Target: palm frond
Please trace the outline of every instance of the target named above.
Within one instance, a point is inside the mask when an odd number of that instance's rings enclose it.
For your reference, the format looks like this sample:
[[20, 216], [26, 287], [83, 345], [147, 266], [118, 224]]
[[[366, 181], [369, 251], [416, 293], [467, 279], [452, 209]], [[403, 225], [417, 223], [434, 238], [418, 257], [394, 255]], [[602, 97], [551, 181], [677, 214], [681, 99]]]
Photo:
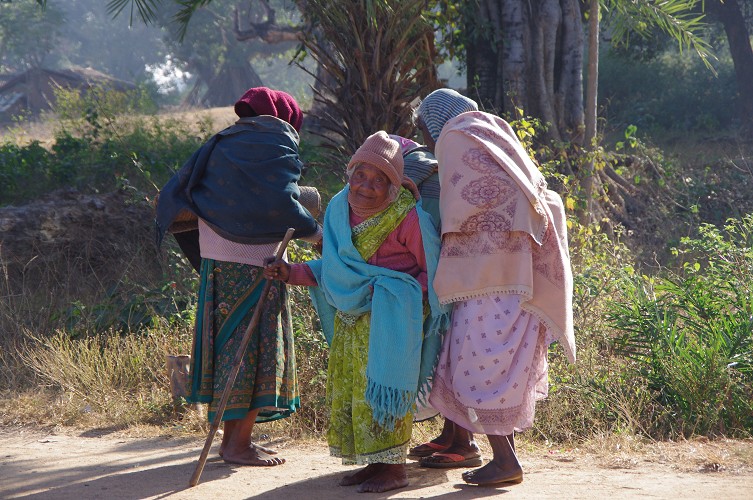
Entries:
[[119, 16], [126, 7], [130, 6], [129, 20], [129, 24], [133, 26], [134, 10], [137, 11], [142, 21], [146, 24], [148, 24], [156, 20], [157, 16], [157, 11], [163, 0], [110, 0], [107, 5], [107, 12], [112, 18]]
[[181, 6], [178, 12], [174, 15], [173, 20], [178, 26], [177, 36], [180, 41], [183, 41], [187, 33], [189, 23], [195, 12], [201, 8], [211, 3], [211, 0], [177, 0], [174, 2]]
[[680, 51], [687, 49], [694, 50], [708, 68], [715, 74], [717, 73], [710, 62], [716, 58], [709, 42], [702, 37], [702, 33], [706, 28], [705, 15], [697, 13], [695, 9], [702, 0], [642, 0], [634, 1], [606, 0], [604, 8], [612, 13], [614, 24], [613, 40], [627, 43], [632, 32], [642, 36], [648, 36], [653, 29], [658, 29], [675, 39], [679, 45]]

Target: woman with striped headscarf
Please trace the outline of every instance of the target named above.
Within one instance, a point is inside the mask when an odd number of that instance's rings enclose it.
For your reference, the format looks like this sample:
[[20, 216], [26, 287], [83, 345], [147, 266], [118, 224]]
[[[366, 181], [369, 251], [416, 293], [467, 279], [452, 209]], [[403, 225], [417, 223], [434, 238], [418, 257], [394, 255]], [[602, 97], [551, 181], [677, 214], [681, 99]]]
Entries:
[[508, 123], [496, 116], [477, 110], [475, 102], [447, 88], [430, 93], [417, 109], [417, 124], [428, 146], [433, 147], [438, 163], [440, 182], [441, 253], [433, 285], [441, 304], [452, 304], [452, 318], [433, 379], [429, 403], [448, 419], [443, 434], [421, 450], [439, 449], [421, 460], [421, 466], [440, 468], [481, 465], [480, 455], [472, 433], [486, 433], [495, 456], [483, 467], [463, 473], [466, 483], [488, 486], [507, 485], [521, 482], [524, 474], [515, 453], [513, 433], [532, 427], [536, 401], [547, 396], [547, 348], [553, 341], [560, 341], [571, 363], [576, 360], [572, 318], [572, 280], [567, 243], [564, 209], [560, 196], [548, 189], [544, 178]]

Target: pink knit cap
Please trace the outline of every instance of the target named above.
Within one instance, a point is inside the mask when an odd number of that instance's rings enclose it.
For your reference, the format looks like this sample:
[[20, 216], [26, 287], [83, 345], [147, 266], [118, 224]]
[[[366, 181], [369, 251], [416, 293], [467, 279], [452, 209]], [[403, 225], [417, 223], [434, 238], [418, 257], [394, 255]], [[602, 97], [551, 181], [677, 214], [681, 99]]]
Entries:
[[282, 91], [274, 90], [264, 87], [251, 88], [236, 102], [234, 108], [236, 113], [240, 118], [245, 117], [263, 115], [271, 115], [287, 122], [294, 127], [295, 131], [300, 131], [303, 120], [303, 114], [296, 100], [290, 95]]
[[398, 142], [390, 138], [385, 131], [378, 131], [367, 138], [364, 142], [358, 149], [349, 161], [347, 168], [349, 170], [355, 165], [363, 163], [376, 167], [387, 176], [391, 184], [395, 186], [400, 186], [403, 181], [404, 163], [400, 146]]

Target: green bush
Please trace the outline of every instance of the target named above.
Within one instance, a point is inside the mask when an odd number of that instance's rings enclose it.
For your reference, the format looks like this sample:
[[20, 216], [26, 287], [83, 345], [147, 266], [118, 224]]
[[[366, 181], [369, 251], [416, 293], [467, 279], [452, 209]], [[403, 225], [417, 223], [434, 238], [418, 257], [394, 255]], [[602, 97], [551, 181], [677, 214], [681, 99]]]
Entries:
[[717, 133], [721, 130], [734, 130], [737, 108], [735, 101], [737, 94], [733, 64], [728, 60], [720, 64], [715, 75], [692, 53], [679, 54], [674, 50], [670, 50], [655, 60], [647, 62], [633, 60], [607, 51], [600, 58], [599, 93], [600, 106], [606, 109], [605, 115], [611, 128], [619, 130], [632, 123], [647, 133], [687, 132]]
[[126, 185], [151, 197], [210, 134], [211, 123], [198, 122], [199, 135], [193, 131], [198, 125], [139, 113], [150, 108], [141, 101], [141, 93], [134, 94], [96, 90], [84, 96], [60, 89], [57, 96], [59, 120], [52, 143], [48, 149], [36, 141], [24, 146], [11, 143], [0, 144], [0, 206], [25, 203], [60, 188], [72, 188], [84, 192], [108, 192]]
[[35, 197], [49, 189], [51, 168], [55, 157], [36, 140], [25, 146], [21, 146], [9, 143], [0, 145], [0, 206], [5, 205], [17, 204]]
[[626, 367], [630, 375], [643, 380], [653, 400], [662, 410], [662, 417], [645, 423], [658, 436], [723, 435], [746, 435], [753, 431], [753, 249], [753, 214], [738, 220], [730, 219], [723, 230], [710, 225], [701, 226], [698, 238], [684, 238], [675, 253], [682, 263], [679, 273], [667, 270], [660, 276], [648, 276], [627, 272], [620, 282], [627, 300], [613, 303], [607, 318], [611, 325], [622, 332], [615, 340], [616, 351], [633, 362]]

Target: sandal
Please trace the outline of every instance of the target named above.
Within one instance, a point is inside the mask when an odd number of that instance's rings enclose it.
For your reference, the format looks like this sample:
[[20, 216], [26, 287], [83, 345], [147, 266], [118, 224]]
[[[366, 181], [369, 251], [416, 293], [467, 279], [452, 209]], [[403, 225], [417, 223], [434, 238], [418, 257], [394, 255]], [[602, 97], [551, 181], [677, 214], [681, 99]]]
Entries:
[[425, 443], [418, 445], [410, 449], [407, 456], [410, 458], [414, 458], [417, 459], [429, 456], [436, 452], [441, 452], [447, 449], [450, 446], [444, 446], [430, 441]]
[[504, 478], [485, 481], [480, 482], [478, 481], [474, 481], [472, 476], [468, 476], [464, 473], [462, 477], [464, 481], [468, 484], [479, 486], [500, 487], [507, 485], [513, 485], [522, 483], [523, 479], [523, 474], [521, 470], [520, 472]]
[[[422, 458], [419, 462], [420, 466], [430, 468], [454, 468], [477, 467], [482, 465], [483, 461], [480, 455], [470, 457], [466, 457], [460, 454], [437, 452], [429, 456]], [[448, 459], [448, 461], [441, 460], [435, 460], [439, 458]]]

